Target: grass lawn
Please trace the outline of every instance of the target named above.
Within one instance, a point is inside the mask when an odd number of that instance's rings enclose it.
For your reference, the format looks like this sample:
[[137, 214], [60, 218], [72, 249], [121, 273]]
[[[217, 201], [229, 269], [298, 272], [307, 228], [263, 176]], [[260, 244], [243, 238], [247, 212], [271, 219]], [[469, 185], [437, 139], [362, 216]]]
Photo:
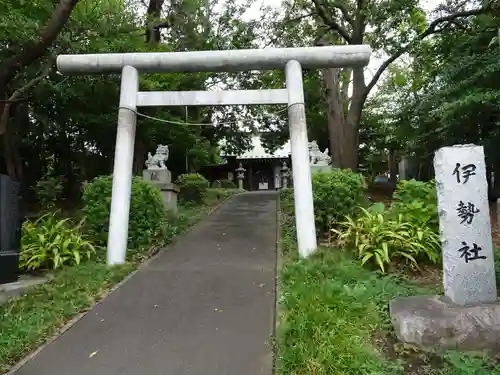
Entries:
[[436, 294], [435, 290], [423, 287], [402, 277], [392, 276], [382, 276], [361, 266], [346, 253], [333, 249], [323, 249], [306, 261], [297, 259], [288, 219], [282, 220], [284, 256], [282, 262], [279, 297], [280, 313], [277, 335], [277, 375], [368, 375], [415, 375], [419, 374], [442, 375], [500, 375], [500, 356], [495, 360], [479, 352], [474, 355], [452, 352], [441, 355], [426, 354], [397, 342], [393, 335], [388, 310], [388, 302], [395, 297], [419, 294]]
[[[42, 344], [53, 335], [66, 323], [77, 314], [85, 311], [93, 306], [105, 293], [122, 280], [136, 268], [146, 256], [135, 254], [127, 264], [121, 266], [107, 267], [102, 258], [83, 263], [78, 266], [64, 268], [54, 273], [54, 278], [46, 284], [29, 290], [27, 294], [18, 299], [14, 299], [0, 306], [0, 373], [6, 373], [11, 366]], [[186, 231], [206, 215], [217, 204], [234, 193], [233, 190], [211, 189], [204, 205], [190, 206], [186, 207], [180, 206], [178, 218], [169, 224], [166, 238], [156, 245], [167, 244]]]

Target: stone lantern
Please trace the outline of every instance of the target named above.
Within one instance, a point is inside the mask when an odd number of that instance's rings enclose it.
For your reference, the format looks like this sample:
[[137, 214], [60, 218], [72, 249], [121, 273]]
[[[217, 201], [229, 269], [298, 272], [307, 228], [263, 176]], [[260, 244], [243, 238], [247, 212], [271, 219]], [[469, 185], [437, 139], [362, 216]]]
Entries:
[[239, 190], [243, 190], [243, 184], [244, 174], [246, 170], [247, 169], [243, 168], [242, 164], [240, 161], [239, 166], [235, 171], [237, 172], [238, 186]]
[[288, 188], [288, 182], [290, 174], [288, 166], [286, 161], [283, 161], [282, 166], [280, 172], [281, 172], [282, 188]]

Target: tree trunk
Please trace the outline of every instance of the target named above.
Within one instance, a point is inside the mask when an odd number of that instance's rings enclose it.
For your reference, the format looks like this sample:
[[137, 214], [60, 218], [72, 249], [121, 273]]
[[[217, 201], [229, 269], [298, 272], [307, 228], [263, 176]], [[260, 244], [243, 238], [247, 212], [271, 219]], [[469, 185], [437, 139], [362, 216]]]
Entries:
[[496, 199], [500, 198], [500, 163], [498, 162], [494, 162], [493, 164], [492, 162], [491, 170], [493, 175], [492, 177], [492, 181], [489, 182], [492, 187], [491, 189]]
[[[159, 26], [161, 17], [162, 8], [165, 0], [149, 0], [147, 11], [147, 20], [145, 38], [145, 42], [153, 46], [157, 46], [161, 41], [161, 27]], [[134, 148], [133, 175], [141, 175], [144, 168], [146, 150], [145, 143], [143, 140], [141, 132], [137, 131]]]
[[147, 151], [145, 146], [144, 143], [141, 138], [137, 138], [135, 145], [133, 173], [136, 175], [141, 175], [143, 170], [145, 167], [145, 156]]
[[[80, 183], [82, 182], [83, 181], [87, 181], [89, 178], [87, 165], [88, 157], [88, 152], [86, 146], [85, 148], [85, 143], [82, 138], [78, 139], [77, 137], [79, 144], [79, 150], [77, 160], [78, 167], [80, 171]], [[80, 185], [80, 190], [82, 186]]]
[[332, 160], [332, 166], [336, 168], [349, 168], [356, 172], [358, 168], [358, 146], [359, 130], [358, 125], [361, 114], [362, 105], [359, 100], [361, 96], [357, 97], [353, 96], [346, 119], [345, 110], [345, 101], [347, 86], [341, 90], [340, 77], [340, 69], [325, 69], [323, 72], [323, 77], [327, 92], [327, 106], [328, 110], [327, 114], [330, 151]]
[[[15, 106], [8, 106], [10, 109], [7, 115], [5, 126], [6, 127], [2, 137], [3, 147], [3, 154], [6, 165], [7, 174], [15, 181], [23, 181], [24, 174], [23, 173], [23, 162], [19, 150], [19, 129], [23, 121], [29, 121], [28, 112], [28, 106], [22, 103]], [[9, 123], [12, 123], [9, 129]]]
[[344, 115], [343, 104], [340, 97], [339, 74], [340, 73], [339, 69], [325, 69], [323, 72], [323, 77], [326, 89], [327, 107], [327, 119], [329, 139], [329, 143], [332, 165], [335, 168], [343, 168], [343, 163], [342, 159], [343, 151], [343, 139], [345, 119]]
[[363, 68], [353, 68], [353, 92], [350, 103], [345, 124], [344, 135], [345, 152], [342, 158], [344, 166], [344, 168], [349, 168], [354, 171], [358, 171], [358, 159], [359, 137], [359, 125], [364, 104], [366, 100], [367, 94], [366, 86], [364, 80]]
[[390, 182], [393, 186], [397, 185], [397, 181], [398, 167], [396, 158], [396, 154], [395, 150], [391, 149], [389, 149], [388, 155], [388, 159], [389, 179]]
[[358, 161], [359, 131], [356, 120], [354, 120], [348, 115], [347, 120], [344, 125], [343, 134], [342, 163], [342, 168], [347, 168], [357, 172], [358, 168]]
[[149, 5], [147, 11], [147, 20], [146, 39], [146, 43], [149, 43], [153, 45], [158, 45], [161, 41], [161, 29], [157, 26], [161, 17], [161, 11], [165, 0], [150, 0]]
[[[346, 76], [341, 80], [340, 69], [327, 69], [323, 70], [323, 77], [327, 93], [326, 93], [328, 112], [327, 114], [330, 151], [332, 159], [332, 166], [339, 168], [348, 168], [354, 171], [358, 171], [359, 124], [361, 117], [361, 112], [365, 103], [367, 94], [366, 86], [364, 80], [363, 68], [352, 69], [353, 75], [353, 95], [348, 106], [348, 90], [350, 82], [350, 74]], [[323, 46], [332, 44], [325, 37], [321, 37], [315, 43], [316, 45]], [[348, 70], [349, 74], [351, 69]]]

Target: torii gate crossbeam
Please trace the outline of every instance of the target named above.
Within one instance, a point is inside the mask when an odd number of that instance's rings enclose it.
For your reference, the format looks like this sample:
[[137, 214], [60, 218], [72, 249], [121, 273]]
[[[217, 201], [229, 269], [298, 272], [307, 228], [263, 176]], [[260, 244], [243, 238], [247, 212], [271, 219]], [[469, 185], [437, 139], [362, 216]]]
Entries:
[[[339, 46], [217, 51], [107, 54], [77, 55], [60, 55], [57, 59], [57, 68], [62, 73], [73, 74], [122, 73], [113, 176], [112, 197], [107, 249], [107, 261], [109, 265], [125, 263], [127, 245], [133, 159], [138, 106], [243, 105], [270, 104], [287, 104], [289, 120], [298, 248], [300, 255], [306, 257], [317, 248], [312, 189], [303, 88], [302, 68], [325, 68], [360, 67], [368, 64], [372, 52], [369, 46]], [[139, 92], [139, 72], [221, 72], [283, 69], [286, 75], [286, 89], [264, 90], [169, 92]]]

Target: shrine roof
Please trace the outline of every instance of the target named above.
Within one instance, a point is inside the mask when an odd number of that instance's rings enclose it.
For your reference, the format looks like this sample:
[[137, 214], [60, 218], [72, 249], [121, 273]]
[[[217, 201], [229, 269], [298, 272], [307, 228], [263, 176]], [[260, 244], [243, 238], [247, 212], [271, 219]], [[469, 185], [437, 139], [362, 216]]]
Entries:
[[[275, 159], [288, 158], [291, 153], [290, 141], [288, 141], [282, 146], [277, 149], [271, 153], [266, 150], [261, 142], [261, 138], [258, 134], [251, 137], [251, 148], [247, 151], [242, 154], [238, 155], [221, 152], [221, 156], [236, 156], [237, 159]], [[221, 142], [221, 146], [223, 146], [225, 142]]]

